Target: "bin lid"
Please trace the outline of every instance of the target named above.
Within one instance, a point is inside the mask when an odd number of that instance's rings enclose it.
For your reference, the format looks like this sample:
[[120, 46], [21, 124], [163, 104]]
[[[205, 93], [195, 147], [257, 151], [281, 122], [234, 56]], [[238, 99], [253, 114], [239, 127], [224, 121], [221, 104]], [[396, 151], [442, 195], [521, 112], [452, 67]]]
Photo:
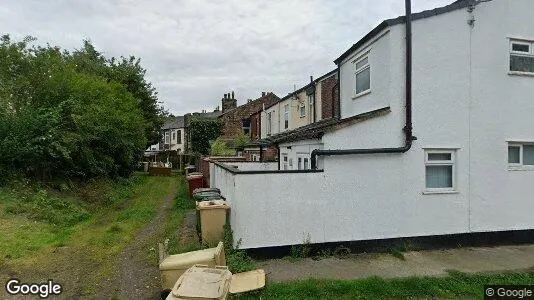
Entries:
[[252, 271], [234, 274], [232, 275], [231, 284], [230, 282], [229, 292], [232, 294], [246, 292], [263, 288], [265, 285], [265, 271], [262, 269], [258, 269]]
[[201, 250], [189, 252], [167, 256], [159, 265], [160, 270], [167, 270], [186, 269], [193, 265], [197, 264], [200, 262], [206, 262], [214, 259], [218, 249], [216, 248], [210, 248]]
[[220, 189], [218, 188], [197, 188], [193, 190], [193, 194], [207, 192], [215, 192], [220, 193]]
[[229, 209], [230, 207], [228, 203], [227, 205], [227, 202], [223, 200], [210, 200], [208, 201], [204, 201], [196, 202], [197, 208], [198, 210], [209, 209], [216, 209], [220, 208], [225, 209]]
[[178, 280], [175, 284], [172, 290], [172, 295], [180, 299], [224, 299], [227, 293], [232, 275], [226, 266], [209, 267], [204, 265], [195, 265], [187, 270]]

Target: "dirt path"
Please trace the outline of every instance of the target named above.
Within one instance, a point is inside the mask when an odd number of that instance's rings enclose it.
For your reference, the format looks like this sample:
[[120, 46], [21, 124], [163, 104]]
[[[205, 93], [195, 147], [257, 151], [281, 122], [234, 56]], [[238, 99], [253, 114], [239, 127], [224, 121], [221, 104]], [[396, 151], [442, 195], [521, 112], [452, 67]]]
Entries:
[[159, 270], [157, 264], [148, 262], [146, 258], [148, 252], [153, 251], [157, 254], [157, 246], [155, 239], [164, 229], [171, 210], [176, 190], [176, 185], [170, 185], [168, 194], [159, 208], [156, 215], [150, 224], [149, 224], [139, 232], [133, 241], [122, 253], [118, 260], [119, 266], [117, 277], [119, 290], [118, 295], [118, 299], [160, 299], [160, 287]]
[[534, 268], [534, 245], [519, 245], [517, 246], [475, 247], [439, 250], [416, 251], [404, 253], [405, 260], [398, 259], [389, 254], [360, 254], [352, 255], [345, 259], [330, 258], [315, 260], [309, 258], [291, 262], [286, 259], [278, 259], [265, 261], [258, 263], [258, 267], [265, 269], [269, 282], [280, 282], [312, 278], [329, 279], [350, 279], [365, 278], [375, 276], [387, 278], [418, 276], [442, 276], [447, 275], [450, 269], [467, 273], [516, 271]]

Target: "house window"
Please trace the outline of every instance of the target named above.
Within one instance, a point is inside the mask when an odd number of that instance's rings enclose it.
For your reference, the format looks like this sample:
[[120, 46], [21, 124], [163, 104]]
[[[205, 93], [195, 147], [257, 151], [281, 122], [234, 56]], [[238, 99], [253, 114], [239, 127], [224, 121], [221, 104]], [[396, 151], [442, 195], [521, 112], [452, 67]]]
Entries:
[[181, 130], [177, 130], [177, 144], [181, 144], [182, 143]]
[[308, 169], [308, 158], [305, 158], [303, 159], [304, 163], [303, 169], [306, 170]]
[[270, 111], [267, 115], [267, 134], [268, 136], [271, 135], [272, 119], [272, 114]]
[[289, 104], [288, 104], [284, 106], [284, 129], [288, 129], [289, 125]]
[[370, 66], [368, 56], [365, 56], [355, 62], [355, 74], [356, 92], [356, 96], [366, 92], [370, 91]]
[[433, 192], [441, 192], [454, 191], [455, 187], [455, 151], [451, 150], [427, 150], [425, 153], [425, 163], [426, 191]]
[[298, 170], [302, 170], [302, 158], [300, 157], [298, 157]]
[[288, 170], [288, 155], [286, 154], [282, 154], [283, 170]]
[[299, 114], [301, 118], [306, 116], [306, 108], [305, 103], [300, 103], [299, 106]]
[[169, 144], [170, 141], [169, 140], [170, 137], [169, 132], [165, 132], [165, 144]]
[[510, 71], [515, 72], [534, 73], [534, 41], [528, 41], [510, 40]]
[[243, 120], [242, 123], [242, 128], [245, 135], [250, 135], [250, 125], [251, 123], [249, 119], [247, 120]]
[[172, 135], [172, 140], [176, 140], [176, 132], [173, 132]]
[[309, 104], [308, 107], [308, 111], [310, 118], [310, 122], [311, 122], [315, 121], [313, 119], [314, 114], [313, 114], [314, 96], [315, 95], [311, 94], [308, 96], [308, 100]]
[[508, 163], [510, 167], [518, 167], [520, 168], [525, 167], [529, 167], [534, 168], [534, 143], [529, 144], [523, 143], [524, 144], [516, 143], [508, 143]]

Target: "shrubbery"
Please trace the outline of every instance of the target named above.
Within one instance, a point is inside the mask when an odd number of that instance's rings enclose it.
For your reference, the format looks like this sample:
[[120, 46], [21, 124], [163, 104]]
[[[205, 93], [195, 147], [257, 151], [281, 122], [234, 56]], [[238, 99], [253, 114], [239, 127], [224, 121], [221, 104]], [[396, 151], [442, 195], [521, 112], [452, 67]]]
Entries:
[[0, 38], [0, 178], [7, 178], [15, 174], [44, 180], [57, 179], [129, 176], [146, 146], [158, 139], [164, 113], [158, 103], [155, 90], [144, 78], [145, 70], [141, 68], [139, 60], [134, 58], [108, 59], [98, 52], [86, 41], [82, 49], [70, 53], [51, 46], [41, 47], [28, 47], [34, 39], [28, 38], [20, 42], [12, 42], [8, 35]]

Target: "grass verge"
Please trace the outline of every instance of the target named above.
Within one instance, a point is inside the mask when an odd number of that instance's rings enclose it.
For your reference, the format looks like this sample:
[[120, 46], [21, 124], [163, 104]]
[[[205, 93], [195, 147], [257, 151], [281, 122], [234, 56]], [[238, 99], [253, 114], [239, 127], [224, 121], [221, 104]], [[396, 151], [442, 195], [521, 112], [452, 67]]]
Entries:
[[493, 274], [467, 274], [459, 272], [450, 272], [449, 276], [443, 277], [415, 277], [400, 279], [385, 279], [374, 277], [366, 279], [346, 281], [336, 280], [309, 280], [284, 283], [268, 284], [264, 290], [240, 295], [232, 296], [233, 299], [351, 299], [432, 299], [436, 298], [447, 299], [484, 299], [484, 285], [495, 284], [532, 284], [534, 280], [534, 271], [517, 273]]
[[[94, 295], [104, 289], [113, 288], [108, 285], [114, 278], [117, 267], [116, 259], [127, 245], [132, 241], [138, 231], [152, 220], [160, 204], [169, 193], [176, 189], [177, 177], [151, 177], [143, 175], [136, 175], [130, 179], [111, 181], [95, 181], [83, 186], [74, 187], [68, 190], [60, 190], [41, 186], [7, 187], [0, 189], [0, 263], [0, 280], [15, 276], [26, 282], [43, 278], [51, 278], [62, 283], [67, 292], [66, 297], [73, 296]], [[21, 210], [15, 207], [21, 202]]]

